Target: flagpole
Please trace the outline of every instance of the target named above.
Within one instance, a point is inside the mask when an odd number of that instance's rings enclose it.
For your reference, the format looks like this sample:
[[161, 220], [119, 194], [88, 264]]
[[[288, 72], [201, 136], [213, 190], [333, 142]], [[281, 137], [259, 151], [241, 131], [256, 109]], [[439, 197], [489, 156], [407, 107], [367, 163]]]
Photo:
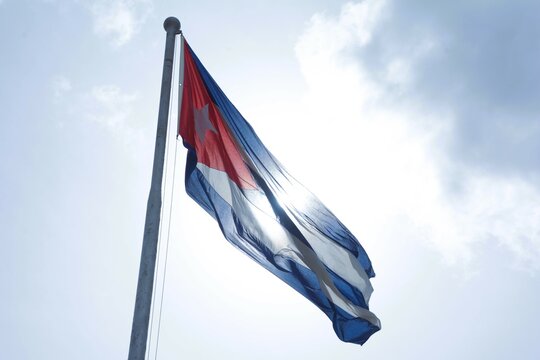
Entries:
[[128, 360], [144, 360], [145, 356], [152, 297], [157, 249], [160, 220], [160, 213], [162, 202], [162, 184], [167, 131], [168, 123], [174, 52], [176, 35], [180, 33], [180, 21], [174, 17], [168, 17], [164, 22], [163, 26], [166, 31], [166, 39], [158, 119], [154, 157], [151, 185], [147, 206], [145, 225], [135, 305], [129, 351]]

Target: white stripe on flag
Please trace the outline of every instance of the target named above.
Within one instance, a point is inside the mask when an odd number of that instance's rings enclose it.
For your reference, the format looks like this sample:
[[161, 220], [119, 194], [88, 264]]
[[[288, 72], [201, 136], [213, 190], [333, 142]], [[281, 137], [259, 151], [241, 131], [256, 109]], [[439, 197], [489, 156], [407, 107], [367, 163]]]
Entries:
[[333, 241], [314, 229], [310, 224], [306, 224], [293, 214], [286, 207], [285, 209], [292, 220], [323, 263], [327, 264], [330, 269], [346, 281], [361, 291], [367, 305], [373, 290], [373, 288], [365, 271], [361, 266], [356, 258], [348, 251]]
[[335, 286], [324, 266], [332, 270], [361, 291], [367, 302], [372, 291], [369, 281], [365, 282], [358, 272], [358, 268], [366, 275], [363, 269], [358, 266], [350, 266], [356, 261], [346, 250], [341, 248], [336, 244], [324, 246], [324, 242], [333, 243], [332, 241], [311, 235], [308, 241], [314, 245], [315, 252], [294, 236], [275, 219], [271, 206], [267, 198], [257, 190], [247, 190], [255, 199], [248, 199], [235, 183], [231, 181], [225, 172], [210, 168], [198, 162], [197, 167], [209, 183], [215, 190], [232, 208], [238, 218], [248, 231], [259, 239], [275, 255], [284, 256], [315, 272], [321, 284], [322, 289], [333, 303], [354, 317], [360, 317], [379, 327], [381, 323], [376, 316], [368, 310], [364, 309], [353, 304], [344, 297]]

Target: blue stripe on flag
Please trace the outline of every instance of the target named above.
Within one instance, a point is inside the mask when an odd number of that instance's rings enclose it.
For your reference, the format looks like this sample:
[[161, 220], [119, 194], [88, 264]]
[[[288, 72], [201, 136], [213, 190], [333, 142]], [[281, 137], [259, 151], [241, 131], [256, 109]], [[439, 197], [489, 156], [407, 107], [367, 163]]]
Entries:
[[[374, 333], [380, 328], [366, 320], [352, 316], [342, 309], [331, 302], [321, 288], [317, 275], [309, 269], [284, 256], [273, 254], [271, 250], [251, 235], [237, 218], [232, 208], [212, 187], [197, 167], [197, 160], [195, 152], [188, 144], [184, 143], [188, 151], [185, 182], [188, 194], [211, 215], [217, 220], [222, 231], [227, 240], [312, 302], [332, 320], [335, 332], [342, 341], [352, 342], [362, 344]], [[368, 309], [360, 292], [352, 287], [333, 272], [329, 271], [332, 280], [340, 292], [356, 305]]]

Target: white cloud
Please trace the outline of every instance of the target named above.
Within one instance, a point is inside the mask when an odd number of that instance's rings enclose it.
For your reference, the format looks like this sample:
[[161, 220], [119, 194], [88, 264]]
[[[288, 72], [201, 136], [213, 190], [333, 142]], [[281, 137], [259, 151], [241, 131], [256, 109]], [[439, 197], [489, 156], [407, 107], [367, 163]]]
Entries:
[[103, 85], [101, 86], [94, 86], [87, 95], [89, 100], [95, 109], [94, 111], [88, 114], [89, 119], [96, 122], [114, 132], [124, 132], [128, 125], [129, 117], [131, 113], [132, 104], [138, 97], [134, 94], [129, 94], [123, 93], [119, 87], [114, 85]]
[[118, 86], [111, 84], [93, 86], [90, 90], [79, 95], [78, 99], [79, 108], [77, 112], [81, 109], [85, 115], [83, 119], [95, 124], [101, 128], [119, 144], [127, 150], [130, 156], [136, 159], [146, 158], [148, 154], [145, 152], [152, 140], [152, 136], [147, 136], [152, 133], [154, 122], [148, 121], [148, 117], [140, 110], [139, 97], [136, 93], [127, 92]]
[[72, 85], [70, 80], [66, 77], [62, 75], [59, 75], [54, 78], [51, 85], [52, 87], [53, 96], [56, 101], [60, 101], [64, 97], [66, 93], [69, 93], [72, 89]]
[[94, 32], [99, 35], [110, 38], [112, 42], [115, 46], [121, 46], [127, 43], [139, 30], [140, 26], [145, 22], [153, 7], [152, 0], [100, 0], [89, 2], [87, 5], [93, 16]]
[[[52, 86], [54, 98], [57, 106], [71, 118], [77, 121], [87, 121], [102, 129], [129, 150], [131, 154], [135, 154], [142, 145], [146, 145], [145, 133], [149, 130], [145, 127], [149, 124], [143, 116], [134, 112], [137, 106], [138, 94], [125, 92], [119, 86], [110, 84], [93, 86], [89, 90], [73, 91], [70, 80], [62, 76], [58, 76], [53, 81]], [[62, 127], [68, 125], [65, 121], [57, 124]]]
[[[389, 0], [367, 0], [358, 4], [346, 3], [338, 17], [315, 15], [296, 46], [297, 57], [309, 88], [303, 107], [310, 109], [309, 120], [320, 128], [322, 138], [338, 138], [336, 149], [348, 155], [330, 159], [336, 168], [356, 169], [354, 176], [343, 184], [355, 188], [356, 218], [362, 219], [364, 236], [376, 236], [384, 231], [384, 227], [394, 223], [411, 224], [416, 237], [437, 249], [451, 262], [470, 263], [480, 245], [501, 246], [513, 254], [515, 265], [530, 270], [540, 269], [540, 191], [524, 178], [483, 172], [479, 168], [462, 166], [444, 146], [454, 135], [456, 116], [444, 108], [429, 107], [417, 97], [410, 95], [409, 87], [417, 75], [418, 68], [425, 58], [440, 51], [441, 40], [431, 33], [420, 33], [411, 44], [406, 44], [407, 52], [385, 53], [385, 62], [378, 65], [381, 70], [377, 75], [363, 62], [359, 60], [357, 51], [372, 46], [380, 26], [389, 14]], [[323, 163], [327, 155], [322, 151], [318, 155]], [[330, 121], [332, 127], [325, 126]]]

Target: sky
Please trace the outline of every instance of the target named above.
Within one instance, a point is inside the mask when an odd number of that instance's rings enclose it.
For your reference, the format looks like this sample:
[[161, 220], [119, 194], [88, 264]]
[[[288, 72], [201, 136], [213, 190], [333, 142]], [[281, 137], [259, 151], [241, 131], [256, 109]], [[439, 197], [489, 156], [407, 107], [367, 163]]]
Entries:
[[153, 154], [165, 36], [162, 23], [167, 16], [179, 17], [184, 35], [205, 66], [276, 157], [341, 219], [367, 250], [376, 271], [370, 308], [380, 319], [383, 327], [363, 347], [338, 341], [326, 316], [307, 300], [227, 243], [215, 222], [184, 193], [183, 182], [186, 150], [174, 139], [176, 108], [172, 108], [166, 190], [157, 293], [163, 293], [158, 343], [156, 312], [149, 358], [168, 359], [540, 359], [540, 151], [540, 42], [539, 2], [482, 0], [435, 2], [417, 0], [311, 1], [266, 1], [44, 0], [0, 0], [0, 165], [1, 283], [0, 310], [0, 354], [3, 359], [119, 359], [127, 357]]

